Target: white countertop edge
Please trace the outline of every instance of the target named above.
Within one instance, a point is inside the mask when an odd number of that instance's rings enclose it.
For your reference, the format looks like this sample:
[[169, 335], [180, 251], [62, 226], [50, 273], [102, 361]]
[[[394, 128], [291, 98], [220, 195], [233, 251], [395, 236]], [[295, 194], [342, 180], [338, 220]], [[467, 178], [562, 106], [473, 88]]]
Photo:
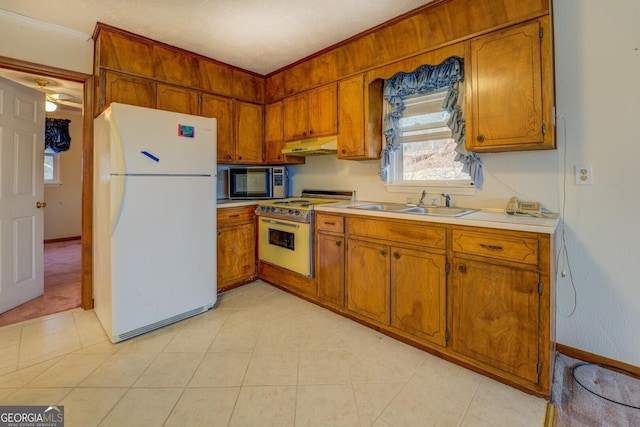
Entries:
[[321, 212], [327, 212], [385, 218], [390, 218], [456, 225], [471, 226], [538, 233], [549, 234], [554, 234], [559, 223], [559, 218], [540, 218], [508, 215], [504, 211], [487, 209], [479, 210], [460, 217], [448, 217], [383, 211], [350, 209], [350, 207], [368, 204], [376, 202], [348, 202], [346, 203], [335, 203], [315, 206], [314, 210]]
[[239, 200], [221, 199], [217, 199], [216, 204], [217, 207], [220, 208], [239, 207], [251, 205], [257, 205], [259, 202], [259, 200]]

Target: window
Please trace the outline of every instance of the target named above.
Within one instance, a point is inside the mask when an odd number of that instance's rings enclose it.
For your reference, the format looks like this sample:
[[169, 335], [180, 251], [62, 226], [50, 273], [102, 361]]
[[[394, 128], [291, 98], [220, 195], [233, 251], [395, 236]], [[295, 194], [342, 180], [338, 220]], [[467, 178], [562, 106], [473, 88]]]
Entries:
[[410, 96], [404, 99], [404, 109], [398, 123], [397, 132], [400, 144], [399, 149], [392, 153], [389, 174], [389, 183], [399, 185], [440, 186], [471, 186], [472, 182], [469, 174], [463, 171], [463, 164], [455, 159], [458, 154], [455, 150], [456, 146], [452, 131], [447, 124], [451, 114], [442, 107], [448, 90], [444, 88], [433, 92]]
[[59, 172], [60, 168], [59, 164], [60, 160], [59, 158], [60, 154], [52, 151], [51, 149], [47, 148], [44, 154], [44, 184], [60, 184], [60, 179]]

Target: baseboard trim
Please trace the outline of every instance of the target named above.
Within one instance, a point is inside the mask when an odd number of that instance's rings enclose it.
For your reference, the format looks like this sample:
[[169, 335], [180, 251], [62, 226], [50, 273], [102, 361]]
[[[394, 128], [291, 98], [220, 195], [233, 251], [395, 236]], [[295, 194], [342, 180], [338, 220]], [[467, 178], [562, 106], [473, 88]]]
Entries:
[[602, 365], [614, 368], [630, 373], [640, 379], [640, 367], [629, 364], [592, 353], [557, 343], [556, 348], [557, 351], [569, 357], [581, 360], [585, 362]]
[[553, 427], [554, 425], [555, 411], [555, 406], [549, 402], [547, 403], [546, 412], [544, 426], [545, 427]]
[[70, 236], [72, 237], [67, 237], [51, 239], [45, 239], [44, 241], [45, 245], [47, 243], [51, 243], [76, 240], [81, 240], [81, 236]]

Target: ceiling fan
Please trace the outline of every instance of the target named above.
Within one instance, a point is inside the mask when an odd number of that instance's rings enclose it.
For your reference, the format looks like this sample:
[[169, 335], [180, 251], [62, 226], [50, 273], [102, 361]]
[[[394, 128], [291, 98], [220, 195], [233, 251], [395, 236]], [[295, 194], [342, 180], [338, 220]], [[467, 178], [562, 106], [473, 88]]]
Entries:
[[51, 81], [44, 78], [37, 78], [33, 81], [39, 86], [41, 91], [45, 93], [46, 97], [46, 111], [51, 112], [56, 110], [58, 105], [62, 105], [77, 109], [82, 109], [82, 101], [79, 99], [69, 94], [63, 93], [58, 93], [45, 87], [51, 83]]

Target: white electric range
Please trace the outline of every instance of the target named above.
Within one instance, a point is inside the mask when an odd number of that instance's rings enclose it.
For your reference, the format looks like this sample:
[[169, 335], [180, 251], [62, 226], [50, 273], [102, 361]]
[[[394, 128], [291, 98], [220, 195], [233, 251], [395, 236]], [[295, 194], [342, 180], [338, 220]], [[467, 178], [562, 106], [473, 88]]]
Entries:
[[259, 216], [258, 235], [258, 253], [260, 261], [265, 262], [290, 270], [307, 277], [313, 277], [313, 250], [314, 206], [322, 204], [342, 202], [353, 200], [355, 192], [349, 191], [303, 190], [301, 196], [282, 199], [272, 199], [260, 201], [255, 213]]

